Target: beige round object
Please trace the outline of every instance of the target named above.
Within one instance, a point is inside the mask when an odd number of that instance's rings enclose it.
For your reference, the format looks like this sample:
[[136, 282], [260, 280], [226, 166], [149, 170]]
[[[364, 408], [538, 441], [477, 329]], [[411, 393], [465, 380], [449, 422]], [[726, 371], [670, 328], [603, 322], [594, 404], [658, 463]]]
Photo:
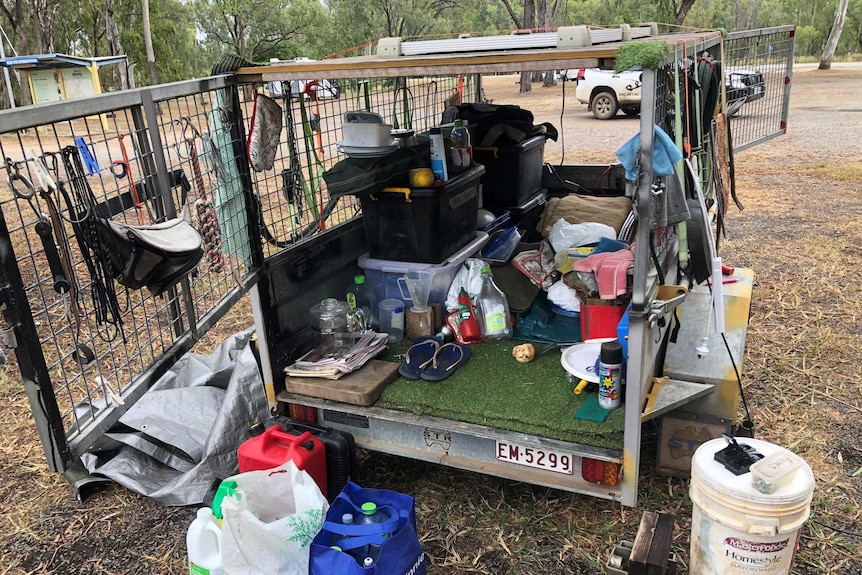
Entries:
[[517, 361], [521, 363], [530, 363], [535, 357], [535, 349], [533, 345], [529, 343], [526, 343], [513, 347], [512, 354]]

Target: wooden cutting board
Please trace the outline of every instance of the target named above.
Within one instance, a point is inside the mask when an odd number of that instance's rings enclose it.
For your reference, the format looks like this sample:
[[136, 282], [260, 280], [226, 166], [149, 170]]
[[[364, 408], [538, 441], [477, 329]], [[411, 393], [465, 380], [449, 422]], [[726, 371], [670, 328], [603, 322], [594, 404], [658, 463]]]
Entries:
[[286, 376], [285, 387], [287, 392], [363, 406], [371, 405], [376, 402], [385, 387], [398, 377], [399, 364], [375, 359], [371, 359], [363, 367], [336, 380], [317, 378]]

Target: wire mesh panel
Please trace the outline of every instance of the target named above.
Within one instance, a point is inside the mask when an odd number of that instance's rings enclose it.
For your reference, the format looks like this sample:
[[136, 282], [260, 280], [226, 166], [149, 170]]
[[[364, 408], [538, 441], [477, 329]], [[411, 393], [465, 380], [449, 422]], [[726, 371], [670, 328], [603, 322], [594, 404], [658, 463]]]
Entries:
[[[64, 471], [186, 350], [234, 303], [250, 283], [255, 251], [246, 197], [248, 173], [234, 157], [244, 147], [242, 126], [231, 106], [237, 95], [228, 81], [216, 78], [2, 113], [0, 148], [5, 173], [0, 180], [0, 253], [4, 343], [14, 350], [52, 471]], [[117, 245], [111, 243], [110, 222], [130, 225], [155, 237], [179, 238], [169, 230], [195, 228], [203, 238], [204, 257], [192, 256], [159, 286], [118, 268], [111, 256]], [[138, 263], [131, 271], [143, 270], [152, 252], [133, 252], [129, 259]], [[141, 289], [126, 287], [136, 278], [148, 287]]]
[[[411, 130], [417, 133], [440, 124], [442, 114], [447, 106], [473, 99], [478, 91], [478, 81], [473, 77], [438, 77], [380, 78], [271, 82], [265, 88], [283, 110], [284, 123], [272, 170], [252, 172], [254, 194], [261, 214], [260, 228], [266, 254], [271, 255], [315, 234], [356, 217], [360, 214], [359, 202], [352, 196], [333, 198], [329, 196], [322, 174], [347, 156], [339, 142], [343, 139], [341, 126], [346, 112], [359, 110], [377, 113], [394, 130]], [[244, 106], [246, 132], [250, 131], [254, 106]]]
[[734, 150], [739, 151], [785, 133], [789, 110], [789, 98], [794, 46], [795, 26], [779, 27], [730, 33], [724, 43], [724, 69], [728, 106], [731, 117]]

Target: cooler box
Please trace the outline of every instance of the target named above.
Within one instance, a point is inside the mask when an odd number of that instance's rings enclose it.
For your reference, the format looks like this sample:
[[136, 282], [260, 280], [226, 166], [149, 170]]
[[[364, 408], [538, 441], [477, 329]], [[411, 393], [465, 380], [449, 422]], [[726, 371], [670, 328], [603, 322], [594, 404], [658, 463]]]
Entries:
[[480, 178], [485, 171], [484, 166], [476, 165], [465, 172], [452, 178], [441, 185], [429, 188], [390, 188], [394, 190], [360, 197], [366, 235], [370, 257], [377, 259], [438, 264], [445, 261], [474, 238], [478, 210]]
[[505, 208], [520, 206], [541, 190], [543, 158], [545, 139], [543, 134], [528, 139], [514, 146], [480, 148], [474, 143], [474, 161], [485, 166], [485, 174], [482, 178], [483, 190], [483, 205]]
[[287, 432], [277, 426], [273, 426], [243, 442], [238, 449], [239, 469], [240, 473], [257, 470], [264, 470], [279, 466], [289, 460], [294, 462], [298, 468], [308, 472], [320, 489], [324, 496], [328, 494], [327, 483], [326, 456], [324, 444], [308, 430], [299, 434]]
[[[484, 246], [488, 239], [489, 234], [473, 229], [473, 240], [450, 257], [442, 264], [437, 265], [400, 261], [374, 259], [367, 253], [358, 258], [358, 265], [364, 270], [367, 283], [373, 286], [378, 297], [378, 301], [389, 298], [399, 299], [412, 306], [412, 301], [403, 282], [400, 283], [404, 293], [400, 290], [398, 279], [405, 276], [408, 271], [421, 271], [425, 270], [434, 272], [431, 290], [429, 296], [429, 303], [437, 303], [444, 304], [450, 286], [461, 265], [470, 257], [475, 254]], [[472, 224], [475, 228], [475, 218]]]

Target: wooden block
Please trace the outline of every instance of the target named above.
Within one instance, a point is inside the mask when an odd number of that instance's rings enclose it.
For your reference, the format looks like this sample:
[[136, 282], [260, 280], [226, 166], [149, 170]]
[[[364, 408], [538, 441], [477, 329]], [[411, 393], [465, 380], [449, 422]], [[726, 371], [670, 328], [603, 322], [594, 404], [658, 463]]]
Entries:
[[645, 512], [642, 517], [629, 560], [628, 575], [665, 575], [668, 563], [674, 522], [674, 515], [654, 512]]
[[285, 383], [285, 390], [292, 393], [364, 406], [372, 405], [378, 399], [384, 388], [398, 377], [399, 364], [375, 359], [371, 359], [360, 369], [345, 375], [337, 380], [314, 378], [286, 376]]

